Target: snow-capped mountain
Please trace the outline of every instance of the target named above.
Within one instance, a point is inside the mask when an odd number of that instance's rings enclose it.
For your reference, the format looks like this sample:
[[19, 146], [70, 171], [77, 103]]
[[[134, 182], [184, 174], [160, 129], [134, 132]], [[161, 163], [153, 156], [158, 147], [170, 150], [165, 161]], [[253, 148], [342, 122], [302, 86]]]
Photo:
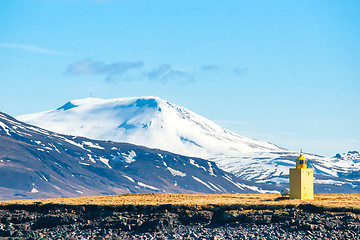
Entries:
[[[126, 142], [153, 148], [161, 149], [183, 155], [202, 158], [216, 162], [220, 168], [246, 180], [250, 180], [254, 182], [272, 184], [286, 184], [288, 180], [289, 168], [295, 166], [295, 161], [299, 153], [286, 150], [268, 142], [255, 140], [237, 134], [223, 128], [211, 121], [187, 109], [168, 102], [157, 97], [107, 99], [89, 98], [69, 101], [64, 105], [54, 110], [19, 116], [20, 120], [59, 133], [83, 136], [95, 139], [110, 140], [118, 142]], [[352, 160], [344, 161], [334, 158], [327, 158], [311, 154], [304, 154], [308, 159], [316, 174], [315, 189], [323, 191], [330, 189], [329, 185], [337, 184], [339, 190], [343, 190], [345, 185], [350, 189], [346, 191], [360, 191], [356, 182], [345, 179], [340, 180], [338, 178], [360, 170], [360, 163]], [[331, 187], [332, 191], [336, 191], [336, 187]]]
[[224, 153], [235, 154], [247, 152], [276, 151], [281, 149], [274, 145], [264, 141], [258, 141], [244, 137], [226, 130], [209, 120], [182, 107], [178, 106], [156, 97], [146, 97], [142, 98], [132, 98], [112, 99], [106, 100], [95, 98], [89, 98], [70, 101], [61, 107], [54, 110], [16, 117], [20, 120], [55, 132], [87, 137], [93, 139], [106, 140], [110, 140], [118, 142], [126, 142], [149, 147], [162, 149], [176, 153], [186, 155], [208, 158], [215, 155]]
[[238, 193], [267, 192], [260, 189], [264, 184], [255, 184], [238, 178], [218, 168], [215, 163], [197, 158], [191, 158], [168, 152], [125, 143], [119, 143], [108, 141], [93, 140], [82, 137], [71, 136], [54, 133], [40, 128], [23, 123], [5, 114], [0, 112], [0, 200], [23, 198], [61, 197], [131, 193], [167, 192], [178, 193]]

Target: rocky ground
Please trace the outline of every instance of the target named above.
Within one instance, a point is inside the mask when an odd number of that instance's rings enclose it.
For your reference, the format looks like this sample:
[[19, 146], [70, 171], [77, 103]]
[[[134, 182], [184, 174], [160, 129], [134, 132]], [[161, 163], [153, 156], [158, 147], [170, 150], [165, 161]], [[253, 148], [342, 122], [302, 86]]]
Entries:
[[149, 206], [137, 206], [133, 205], [121, 206], [102, 206], [92, 205], [78, 206], [51, 204], [37, 204], [33, 205], [9, 205], [0, 207], [0, 235], [2, 239], [360, 239], [360, 211], [355, 209], [335, 208], [327, 208], [306, 204], [295, 206], [244, 206], [236, 205], [226, 206], [214, 205], [205, 207], [197, 206], [179, 206], [171, 205]]

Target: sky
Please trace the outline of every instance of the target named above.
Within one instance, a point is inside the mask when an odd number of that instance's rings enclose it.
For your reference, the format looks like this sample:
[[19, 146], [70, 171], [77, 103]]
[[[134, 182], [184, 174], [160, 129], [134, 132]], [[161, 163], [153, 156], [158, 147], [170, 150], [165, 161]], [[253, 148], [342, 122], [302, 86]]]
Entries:
[[229, 0], [218, 1], [206, 0], [17, 0], [0, 2], [0, 111], [14, 116], [54, 109], [70, 100], [94, 96], [103, 99], [142, 96], [157, 96], [191, 110], [238, 134], [260, 140], [265, 140], [290, 150], [308, 152], [330, 157], [351, 150], [360, 150], [360, 0], [338, 1], [283, 1], [261, 0], [257, 1]]

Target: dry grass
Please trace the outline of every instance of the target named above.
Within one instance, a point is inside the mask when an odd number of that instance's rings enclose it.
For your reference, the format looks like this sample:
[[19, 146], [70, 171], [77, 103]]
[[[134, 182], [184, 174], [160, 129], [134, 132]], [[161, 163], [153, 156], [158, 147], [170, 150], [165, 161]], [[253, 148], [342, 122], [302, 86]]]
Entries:
[[349, 209], [360, 209], [360, 194], [316, 194], [314, 200], [302, 200], [280, 199], [280, 195], [276, 194], [218, 194], [202, 195], [180, 194], [126, 194], [122, 195], [102, 196], [89, 197], [69, 198], [46, 199], [24, 200], [2, 201], [0, 205], [21, 204], [29, 205], [34, 204], [53, 204], [76, 205], [111, 205], [115, 206], [122, 205], [158, 205], [169, 204], [176, 205], [197, 206], [220, 205], [279, 205], [283, 206], [286, 205], [297, 205], [307, 203], [328, 208], [341, 207]]

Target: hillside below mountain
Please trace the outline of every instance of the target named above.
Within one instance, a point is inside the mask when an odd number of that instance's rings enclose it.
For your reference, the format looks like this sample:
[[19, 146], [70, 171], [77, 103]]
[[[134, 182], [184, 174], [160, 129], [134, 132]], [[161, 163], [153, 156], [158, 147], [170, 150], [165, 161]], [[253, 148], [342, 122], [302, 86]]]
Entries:
[[172, 193], [241, 193], [268, 192], [259, 188], [266, 184], [256, 184], [236, 177], [218, 168], [214, 162], [197, 158], [184, 156], [156, 149], [152, 149], [131, 144], [88, 139], [83, 137], [64, 135], [45, 130], [19, 121], [5, 114], [0, 112], [0, 200], [10, 199], [102, 195], [129, 193], [167, 192]]

